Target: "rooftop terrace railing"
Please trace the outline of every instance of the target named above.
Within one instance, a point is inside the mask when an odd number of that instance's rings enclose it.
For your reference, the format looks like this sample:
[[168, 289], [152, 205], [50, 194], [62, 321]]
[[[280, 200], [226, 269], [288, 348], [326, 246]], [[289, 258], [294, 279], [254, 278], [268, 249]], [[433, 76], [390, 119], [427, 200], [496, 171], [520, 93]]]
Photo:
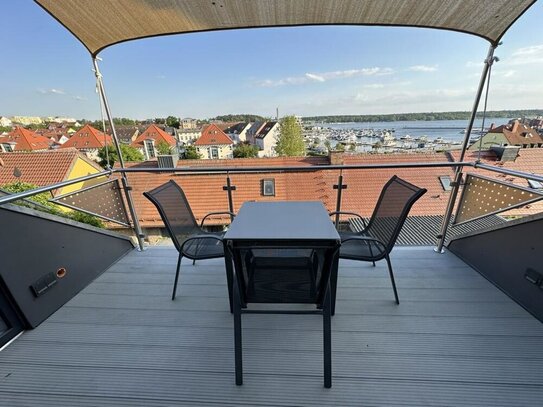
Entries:
[[[344, 176], [354, 171], [374, 171], [396, 169], [421, 169], [440, 168], [459, 169], [463, 172], [467, 168], [475, 169], [536, 181], [543, 183], [543, 176], [475, 162], [396, 162], [394, 163], [380, 163], [345, 165], [320, 165], [263, 167], [259, 166], [245, 167], [236, 166], [226, 167], [179, 167], [175, 168], [139, 167], [112, 169], [46, 186], [6, 196], [0, 196], [0, 205], [28, 198], [40, 193], [51, 191], [67, 186], [102, 177], [111, 177], [117, 174], [123, 175], [122, 181], [128, 174], [145, 173], [165, 173], [191, 175], [218, 174], [225, 174], [225, 184], [222, 188], [226, 193], [228, 210], [234, 212], [234, 200], [236, 187], [232, 182], [232, 175], [252, 173], [277, 173], [326, 171], [330, 172], [337, 171], [337, 182], [332, 185], [335, 192], [335, 207], [330, 209], [341, 212], [346, 187]], [[120, 188], [125, 192], [125, 200], [118, 200], [125, 206], [123, 210], [130, 215], [130, 225], [134, 232], [141, 250], [143, 247], [143, 234], [138, 221], [138, 215], [132, 202], [126, 195], [131, 190], [123, 183]], [[436, 251], [442, 251], [455, 207], [459, 206], [456, 198], [451, 206], [444, 209], [441, 231], [435, 236], [437, 240]], [[456, 195], [463, 185], [458, 185], [452, 182], [450, 195]], [[338, 214], [334, 220], [337, 226], [341, 221]]]

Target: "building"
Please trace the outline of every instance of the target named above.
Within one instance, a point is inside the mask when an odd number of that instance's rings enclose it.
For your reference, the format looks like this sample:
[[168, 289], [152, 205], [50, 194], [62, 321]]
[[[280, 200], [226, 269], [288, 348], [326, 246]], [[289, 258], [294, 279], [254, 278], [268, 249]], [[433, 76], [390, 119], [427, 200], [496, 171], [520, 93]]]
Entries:
[[259, 149], [258, 153], [259, 157], [272, 157], [276, 155], [275, 148], [278, 138], [280, 134], [280, 127], [279, 122], [275, 121], [264, 122], [266, 123], [258, 130], [254, 137], [254, 143]]
[[176, 139], [156, 125], [152, 124], [141, 134], [136, 138], [132, 144], [132, 146], [140, 150], [146, 159], [151, 159], [156, 157], [158, 153], [157, 148], [160, 143], [167, 144], [171, 151], [175, 149], [177, 145]]
[[195, 129], [198, 127], [198, 120], [190, 118], [184, 118], [180, 120], [180, 129], [184, 130]]
[[0, 127], [10, 127], [12, 126], [12, 122], [9, 118], [2, 116], [0, 116]]
[[251, 123], [240, 122], [235, 124], [231, 125], [224, 129], [225, 134], [227, 134], [236, 144], [242, 142], [247, 142], [247, 132], [251, 127]]
[[231, 138], [226, 135], [216, 124], [210, 124], [203, 128], [201, 136], [194, 143], [200, 155], [203, 159], [216, 159], [233, 158], [233, 147], [234, 143]]
[[[0, 186], [18, 181], [33, 184], [39, 186], [44, 186], [92, 174], [98, 173], [103, 170], [101, 167], [74, 148], [65, 148], [67, 149], [51, 150], [40, 152], [28, 152], [0, 153]], [[53, 191], [52, 195], [57, 196], [76, 191], [80, 189], [103, 181], [103, 179], [94, 179], [87, 181], [67, 186]]]
[[15, 124], [21, 124], [19, 125], [27, 126], [33, 124], [41, 124], [45, 121], [40, 117], [24, 116], [13, 116], [12, 118], [11, 116], [11, 121]]
[[493, 146], [518, 146], [522, 148], [528, 148], [543, 147], [543, 137], [534, 129], [522, 123], [518, 120], [516, 120], [511, 123], [495, 127], [491, 127], [489, 131], [484, 135], [482, 137], [481, 141], [477, 141], [468, 148], [472, 151], [481, 149], [486, 150]]
[[26, 151], [43, 151], [49, 149], [52, 142], [51, 140], [25, 128], [18, 126], [5, 136], [0, 136], [0, 152]]
[[107, 145], [112, 145], [113, 141], [111, 137], [87, 124], [71, 136], [69, 140], [60, 146], [60, 148], [75, 148], [84, 153], [89, 158], [96, 161], [99, 159], [98, 153], [100, 149]]
[[176, 131], [177, 137], [181, 145], [189, 145], [194, 143], [201, 135], [201, 129], [197, 128], [193, 128], [189, 129], [179, 129]]

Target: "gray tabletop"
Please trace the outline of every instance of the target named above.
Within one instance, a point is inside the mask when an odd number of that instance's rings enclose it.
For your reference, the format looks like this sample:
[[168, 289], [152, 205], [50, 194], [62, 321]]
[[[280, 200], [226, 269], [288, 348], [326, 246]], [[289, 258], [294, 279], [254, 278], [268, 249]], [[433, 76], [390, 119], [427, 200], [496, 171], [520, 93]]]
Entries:
[[286, 202], [280, 201], [278, 202], [247, 202], [243, 204], [239, 212], [223, 238], [227, 240], [249, 240], [253, 239], [272, 240], [341, 240], [323, 204], [317, 201], [292, 201]]

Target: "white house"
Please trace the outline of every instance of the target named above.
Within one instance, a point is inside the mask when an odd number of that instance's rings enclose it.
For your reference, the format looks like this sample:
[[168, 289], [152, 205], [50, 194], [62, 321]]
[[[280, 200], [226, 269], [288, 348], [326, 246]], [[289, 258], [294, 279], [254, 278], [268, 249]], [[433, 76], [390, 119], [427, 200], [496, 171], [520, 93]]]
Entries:
[[236, 144], [239, 143], [248, 141], [247, 136], [247, 131], [252, 127], [251, 123], [240, 122], [233, 125], [225, 129], [224, 131]]
[[259, 148], [258, 157], [271, 157], [276, 156], [275, 147], [277, 143], [277, 139], [280, 133], [280, 127], [278, 121], [269, 121], [264, 124], [258, 131], [254, 136], [255, 144]]
[[203, 159], [216, 159], [233, 158], [233, 147], [234, 143], [216, 124], [211, 124], [203, 128], [200, 138], [194, 143], [200, 155]]

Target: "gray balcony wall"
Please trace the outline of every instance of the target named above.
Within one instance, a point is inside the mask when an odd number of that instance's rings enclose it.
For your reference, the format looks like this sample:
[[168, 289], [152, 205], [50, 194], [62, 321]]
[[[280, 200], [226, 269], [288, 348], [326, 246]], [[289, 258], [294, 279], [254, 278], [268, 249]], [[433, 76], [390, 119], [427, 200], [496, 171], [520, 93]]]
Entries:
[[[536, 215], [511, 221], [499, 226], [490, 227], [484, 230], [472, 232], [452, 239], [448, 249], [474, 268], [537, 318], [543, 322], [543, 242], [541, 238], [543, 234], [543, 214]], [[533, 271], [527, 274], [528, 268]]]
[[[26, 327], [36, 327], [97, 277], [110, 266], [134, 248], [129, 238], [107, 231], [55, 216], [14, 205], [5, 205], [0, 208], [0, 278], [23, 318]], [[66, 275], [62, 278], [57, 278], [55, 283], [40, 296], [36, 296], [30, 287], [45, 275], [55, 274], [60, 267], [66, 269]]]

